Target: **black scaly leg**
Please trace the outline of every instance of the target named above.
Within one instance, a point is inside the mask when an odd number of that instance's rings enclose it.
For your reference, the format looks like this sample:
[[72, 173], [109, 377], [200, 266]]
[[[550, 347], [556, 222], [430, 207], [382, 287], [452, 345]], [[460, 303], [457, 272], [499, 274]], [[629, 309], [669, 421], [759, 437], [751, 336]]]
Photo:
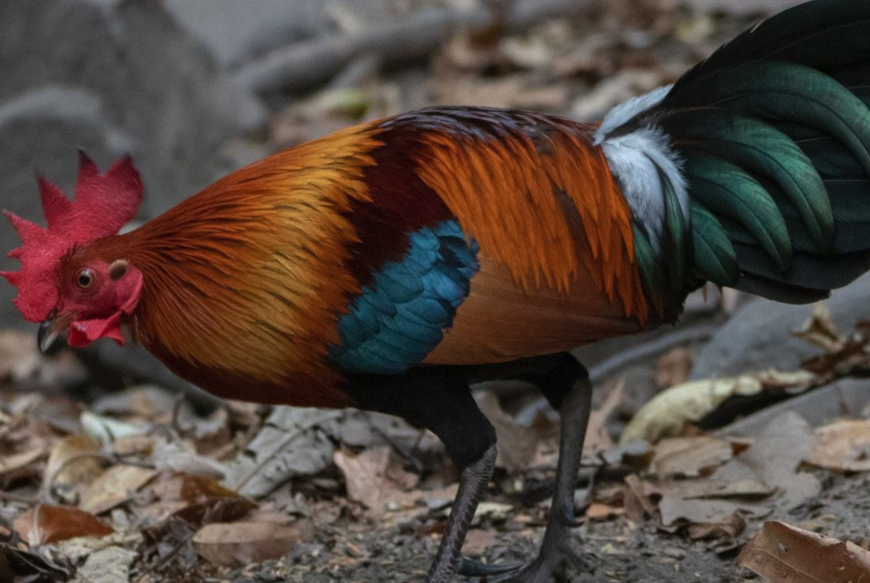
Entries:
[[360, 376], [352, 379], [348, 391], [356, 400], [359, 408], [400, 416], [417, 425], [428, 428], [440, 438], [454, 464], [461, 473], [460, 484], [442, 540], [426, 579], [426, 583], [447, 583], [453, 579], [459, 565], [461, 548], [479, 500], [486, 488], [493, 471], [496, 457], [496, 438], [494, 428], [480, 411], [472, 396], [464, 374], [468, 369], [453, 367], [428, 367], [413, 370], [401, 375], [390, 377]]
[[550, 370], [543, 369], [544, 374], [537, 372], [524, 372], [510, 376], [531, 382], [537, 386], [555, 409], [559, 411], [561, 420], [560, 449], [554, 497], [539, 555], [534, 561], [524, 566], [492, 566], [469, 561], [463, 562], [460, 573], [470, 576], [486, 576], [487, 583], [546, 583], [570, 562], [582, 563], [577, 545], [573, 540], [571, 530], [575, 523], [574, 508], [574, 494], [591, 407], [592, 388], [585, 368], [570, 355], [566, 353], [550, 361]]
[[453, 503], [446, 530], [434, 560], [427, 575], [426, 583], [448, 583], [457, 571], [461, 557], [460, 553], [465, 537], [481, 496], [485, 490], [493, 471], [496, 458], [496, 447], [494, 443], [478, 461], [468, 466], [462, 471], [459, 489]]

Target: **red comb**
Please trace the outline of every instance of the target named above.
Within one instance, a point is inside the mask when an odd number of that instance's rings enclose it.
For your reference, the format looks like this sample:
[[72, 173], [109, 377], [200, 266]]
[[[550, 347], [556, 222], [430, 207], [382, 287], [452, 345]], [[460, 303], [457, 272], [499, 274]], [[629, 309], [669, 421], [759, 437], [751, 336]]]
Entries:
[[0, 272], [12, 284], [18, 288], [19, 295], [14, 301], [26, 320], [40, 322], [46, 319], [58, 304], [58, 293], [56, 273], [63, 256], [75, 247], [118, 232], [137, 213], [142, 197], [142, 181], [129, 156], [117, 162], [102, 175], [93, 161], [80, 149], [79, 154], [79, 173], [75, 191], [75, 200], [71, 202], [57, 186], [40, 177], [38, 181], [43, 210], [47, 223], [46, 229], [7, 211], [3, 211], [23, 241], [22, 246], [10, 252], [8, 256], [19, 260], [23, 266], [16, 272]]

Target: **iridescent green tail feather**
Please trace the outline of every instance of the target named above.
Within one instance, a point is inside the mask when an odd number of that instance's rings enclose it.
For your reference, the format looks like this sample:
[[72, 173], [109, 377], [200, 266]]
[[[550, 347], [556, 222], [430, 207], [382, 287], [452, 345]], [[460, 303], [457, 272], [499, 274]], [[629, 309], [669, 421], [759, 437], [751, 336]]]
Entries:
[[825, 297], [829, 290], [847, 284], [870, 267], [870, 0], [817, 0], [781, 13], [740, 36], [682, 77], [663, 100], [645, 116], [645, 122], [661, 127], [682, 159], [691, 203], [693, 262], [688, 274], [695, 282], [711, 281], [786, 302], [808, 302]]

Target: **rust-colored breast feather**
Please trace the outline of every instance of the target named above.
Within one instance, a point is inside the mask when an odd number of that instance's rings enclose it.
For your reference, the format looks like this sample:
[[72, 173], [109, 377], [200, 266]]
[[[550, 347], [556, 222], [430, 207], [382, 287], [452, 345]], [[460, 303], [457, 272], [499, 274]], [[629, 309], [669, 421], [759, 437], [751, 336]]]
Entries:
[[416, 174], [439, 195], [466, 233], [478, 243], [481, 268], [471, 281], [471, 292], [460, 308], [444, 340], [428, 357], [429, 363], [465, 363], [503, 360], [569, 349], [579, 344], [641, 329], [651, 316], [634, 257], [630, 210], [600, 150], [591, 143], [593, 127], [547, 116], [495, 110], [480, 109], [431, 115], [425, 122], [418, 122], [419, 147], [410, 154], [416, 165]]

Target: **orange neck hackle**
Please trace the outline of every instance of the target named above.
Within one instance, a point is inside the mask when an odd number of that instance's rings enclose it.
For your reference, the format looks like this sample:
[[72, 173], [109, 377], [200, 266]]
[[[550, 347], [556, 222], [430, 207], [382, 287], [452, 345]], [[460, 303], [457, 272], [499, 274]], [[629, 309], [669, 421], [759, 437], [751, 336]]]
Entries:
[[219, 394], [233, 391], [213, 384], [241, 378], [279, 389], [292, 376], [296, 384], [331, 385], [337, 375], [326, 365], [328, 347], [338, 342], [335, 321], [350, 295], [359, 291], [359, 284], [345, 268], [355, 234], [345, 212], [352, 199], [364, 199], [363, 168], [370, 163], [369, 152], [379, 144], [359, 127], [286, 151], [230, 175], [131, 233], [98, 242], [92, 252], [113, 254], [121, 247], [132, 265], [144, 274], [143, 296], [130, 322], [134, 335], [179, 374]]

